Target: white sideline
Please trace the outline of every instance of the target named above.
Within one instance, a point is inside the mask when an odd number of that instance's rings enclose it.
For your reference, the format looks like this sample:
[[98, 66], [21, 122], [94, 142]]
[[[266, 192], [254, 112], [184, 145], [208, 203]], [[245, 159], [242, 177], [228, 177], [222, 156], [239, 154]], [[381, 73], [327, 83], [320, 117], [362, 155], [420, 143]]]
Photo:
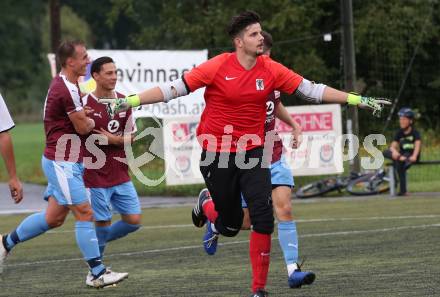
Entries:
[[[429, 215], [424, 215], [402, 216], [395, 216], [373, 217], [367, 217], [345, 218], [335, 218], [317, 219], [313, 219], [295, 220], [295, 222], [300, 223], [328, 222], [337, 221], [342, 221], [375, 220], [381, 220], [406, 219], [439, 218], [440, 215], [431, 214]], [[164, 229], [179, 228], [183, 228], [194, 227], [194, 224], [177, 224], [175, 225], [165, 225], [147, 226], [143, 226], [139, 229], [149, 230]], [[52, 230], [45, 233], [47, 234], [71, 233], [76, 232], [73, 230]]]
[[[440, 223], [435, 224], [429, 224], [408, 226], [404, 226], [388, 228], [377, 229], [363, 230], [354, 230], [333, 232], [319, 233], [300, 235], [299, 238], [306, 238], [345, 235], [359, 234], [370, 233], [385, 232], [402, 230], [413, 229], [424, 229], [434, 227], [440, 227]], [[154, 253], [159, 253], [171, 251], [175, 251], [193, 249], [202, 249], [202, 244], [197, 245], [187, 246], [182, 246], [170, 248], [146, 250], [142, 251], [125, 253], [118, 253], [110, 254], [106, 255], [106, 258], [114, 257], [127, 256], [131, 256]], [[81, 258], [72, 258], [68, 259], [64, 259], [52, 260], [29, 262], [5, 265], [5, 266], [10, 267], [27, 266], [43, 264], [50, 264], [67, 262], [80, 261], [84, 260]], [[238, 241], [223, 243], [219, 243], [220, 246], [241, 244], [250, 242], [247, 239], [242, 241]], [[272, 237], [272, 240], [277, 240], [277, 237]]]

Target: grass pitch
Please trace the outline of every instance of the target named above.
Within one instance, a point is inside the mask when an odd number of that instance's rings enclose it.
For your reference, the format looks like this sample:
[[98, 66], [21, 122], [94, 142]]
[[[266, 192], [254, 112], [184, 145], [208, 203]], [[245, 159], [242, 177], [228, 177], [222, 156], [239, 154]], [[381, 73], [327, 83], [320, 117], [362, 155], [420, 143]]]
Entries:
[[[275, 232], [272, 247], [271, 265], [267, 290], [274, 296], [440, 296], [439, 280], [440, 272], [440, 197], [407, 197], [398, 199], [378, 198], [363, 200], [319, 200], [315, 203], [294, 203], [294, 212], [299, 219], [297, 223], [300, 243], [300, 256], [307, 259], [303, 269], [312, 270], [318, 275], [314, 284], [298, 290], [287, 288], [287, 274]], [[116, 271], [126, 271], [130, 273], [129, 278], [116, 287], [98, 290], [85, 287], [87, 269], [75, 243], [71, 216], [63, 227], [17, 246], [8, 260], [6, 270], [0, 282], [0, 296], [248, 296], [251, 275], [248, 255], [248, 232], [243, 232], [234, 238], [220, 238], [221, 245], [215, 257], [206, 255], [201, 245], [201, 240], [204, 230], [192, 227], [189, 207], [147, 209], [143, 211], [143, 228], [126, 238], [110, 243], [107, 248], [105, 262]], [[25, 216], [19, 215], [0, 216], [0, 233], [9, 231]]]

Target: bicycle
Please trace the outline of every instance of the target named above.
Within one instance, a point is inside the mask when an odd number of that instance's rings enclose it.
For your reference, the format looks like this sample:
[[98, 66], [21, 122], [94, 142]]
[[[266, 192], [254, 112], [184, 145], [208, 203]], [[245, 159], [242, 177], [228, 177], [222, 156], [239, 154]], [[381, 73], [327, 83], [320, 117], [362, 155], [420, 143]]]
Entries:
[[349, 176], [339, 176], [326, 178], [319, 181], [314, 182], [301, 187], [296, 191], [295, 196], [300, 199], [303, 199], [320, 196], [336, 190], [341, 193], [343, 189], [345, 189], [350, 182], [357, 179], [362, 177], [365, 174], [355, 172], [351, 172]]
[[[360, 177], [349, 182], [346, 188], [347, 192], [353, 195], [360, 196], [381, 194], [390, 190], [390, 179], [388, 176], [387, 171], [383, 169], [380, 169], [374, 172], [366, 174]], [[397, 180], [393, 186], [397, 187]], [[392, 168], [389, 170], [393, 170]]]

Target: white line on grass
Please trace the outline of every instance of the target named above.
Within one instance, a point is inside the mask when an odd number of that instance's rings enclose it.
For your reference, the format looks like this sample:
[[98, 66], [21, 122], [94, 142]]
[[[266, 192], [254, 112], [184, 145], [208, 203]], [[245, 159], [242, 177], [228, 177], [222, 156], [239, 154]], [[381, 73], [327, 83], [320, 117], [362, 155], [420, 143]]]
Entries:
[[[435, 227], [440, 227], [440, 223], [435, 224], [428, 224], [422, 225], [404, 226], [378, 229], [362, 230], [354, 230], [333, 232], [319, 233], [301, 235], [298, 237], [302, 238], [323, 237], [329, 236], [348, 235], [369, 233], [386, 232], [403, 230], [412, 229], [423, 229]], [[145, 254], [158, 253], [173, 251], [176, 251], [192, 249], [199, 249], [202, 247], [200, 243], [199, 245], [183, 246], [161, 249], [156, 249], [133, 252], [108, 254], [106, 258], [114, 257], [129, 256], [133, 256]], [[50, 264], [67, 262], [80, 261], [84, 260], [81, 258], [71, 258], [69, 259], [63, 259], [28, 262], [5, 265], [9, 267], [26, 266], [36, 265], [43, 264]], [[249, 240], [245, 240], [241, 241], [236, 241], [224, 243], [218, 243], [222, 246], [249, 243]], [[277, 240], [277, 237], [272, 237], [272, 240]]]
[[[395, 220], [406, 219], [414, 219], [435, 218], [439, 218], [440, 215], [430, 214], [425, 215], [401, 216], [370, 217], [343, 218], [332, 218], [316, 219], [312, 219], [296, 220], [297, 223], [306, 223], [323, 222], [342, 221], [377, 220], [390, 220], [397, 219]], [[194, 227], [194, 224], [176, 224], [174, 225], [166, 225], [146, 226], [142, 226], [141, 229], [148, 230], [164, 229], [181, 228], [185, 228]], [[66, 233], [71, 233], [76, 232], [73, 230], [51, 230], [45, 233], [53, 234]]]

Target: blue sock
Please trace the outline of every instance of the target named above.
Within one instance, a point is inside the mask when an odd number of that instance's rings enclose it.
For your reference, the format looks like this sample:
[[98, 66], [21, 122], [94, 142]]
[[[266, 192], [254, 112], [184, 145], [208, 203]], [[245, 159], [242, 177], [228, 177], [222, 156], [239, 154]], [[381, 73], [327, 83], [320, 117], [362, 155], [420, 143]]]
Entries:
[[130, 224], [127, 223], [122, 220], [119, 220], [119, 221], [111, 225], [110, 230], [110, 231], [107, 238], [107, 242], [112, 241], [125, 236], [128, 234], [137, 230], [140, 228], [140, 225], [136, 225]]
[[102, 263], [100, 257], [98, 242], [96, 235], [95, 227], [93, 222], [85, 221], [77, 221], [75, 224], [76, 240], [85, 260], [87, 261], [90, 267], [92, 274], [96, 276], [100, 274], [105, 271], [105, 267]]
[[298, 259], [298, 240], [296, 228], [296, 223], [293, 221], [280, 221], [278, 224], [278, 236], [279, 242], [285, 258], [286, 265], [297, 263]]
[[16, 229], [9, 234], [6, 238], [6, 249], [11, 250], [14, 246], [20, 242], [23, 242], [33, 238], [49, 230], [49, 227], [46, 221], [45, 216], [45, 211], [33, 214], [25, 218]]
[[110, 226], [96, 226], [96, 234], [97, 236], [100, 253], [101, 259], [103, 256], [103, 255], [107, 241], [108, 235], [110, 231]]

